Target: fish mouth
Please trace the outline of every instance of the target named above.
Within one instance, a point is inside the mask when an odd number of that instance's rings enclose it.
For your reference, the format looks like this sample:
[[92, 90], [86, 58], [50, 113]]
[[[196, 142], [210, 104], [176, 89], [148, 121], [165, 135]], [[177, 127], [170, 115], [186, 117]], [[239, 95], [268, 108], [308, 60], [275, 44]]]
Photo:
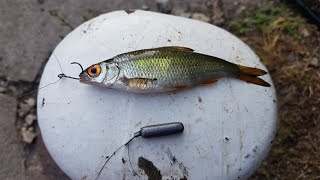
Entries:
[[78, 81], [82, 83], [86, 83], [90, 82], [90, 79], [86, 73], [86, 71], [85, 73], [84, 71], [79, 74], [80, 80]]
[[79, 82], [87, 84], [91, 82], [91, 80], [85, 73], [81, 73], [79, 76], [80, 78]]
[[83, 78], [80, 78], [79, 82], [86, 84], [89, 84], [91, 82], [89, 78], [81, 77]]

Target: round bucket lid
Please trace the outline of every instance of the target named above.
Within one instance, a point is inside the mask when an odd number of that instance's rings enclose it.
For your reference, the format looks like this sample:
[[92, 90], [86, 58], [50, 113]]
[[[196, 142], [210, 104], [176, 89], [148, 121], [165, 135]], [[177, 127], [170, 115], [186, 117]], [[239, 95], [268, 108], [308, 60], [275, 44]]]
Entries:
[[[211, 86], [202, 86], [178, 92], [151, 94], [135, 94], [86, 85], [71, 79], [62, 79], [56, 83], [40, 90], [38, 96], [38, 119], [42, 135], [47, 148], [54, 159], [64, 172], [73, 179], [95, 179], [106, 159], [120, 146], [127, 141], [143, 126], [172, 122], [182, 122], [185, 128], [182, 134], [149, 139], [137, 138], [131, 142], [129, 148], [125, 146], [118, 151], [106, 165], [98, 179], [178, 179], [182, 178], [193, 179], [226, 179], [247, 178], [256, 169], [268, 152], [275, 134], [277, 118], [276, 99], [274, 87], [262, 87], [235, 79], [223, 78]], [[213, 25], [185, 18], [144, 11], [136, 11], [129, 14], [124, 11], [117, 11], [99, 16], [83, 24], [69, 34], [57, 47], [53, 52], [59, 59], [64, 73], [71, 76], [78, 76], [81, 69], [69, 63], [76, 61], [86, 67], [125, 52], [141, 49], [165, 46], [183, 46], [192, 48], [197, 52], [215, 56], [237, 64], [266, 69], [252, 50], [245, 44], [233, 35], [222, 29]], [[57, 81], [57, 75], [62, 72], [53, 54], [46, 65], [41, 79], [40, 86]], [[263, 79], [272, 84], [269, 74], [265, 75]], [[129, 161], [128, 150], [130, 153], [131, 167]], [[132, 168], [136, 171], [139, 176], [134, 174]]]

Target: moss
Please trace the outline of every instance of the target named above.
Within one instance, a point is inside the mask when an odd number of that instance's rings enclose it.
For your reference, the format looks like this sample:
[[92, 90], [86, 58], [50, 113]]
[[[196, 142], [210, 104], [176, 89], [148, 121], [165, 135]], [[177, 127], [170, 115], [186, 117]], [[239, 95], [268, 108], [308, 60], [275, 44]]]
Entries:
[[273, 21], [281, 14], [281, 8], [277, 7], [274, 7], [273, 3], [271, 3], [259, 9], [250, 11], [246, 13], [244, 18], [242, 19], [235, 20], [231, 21], [230, 26], [229, 26], [232, 30], [238, 34], [246, 34], [253, 31], [256, 27], [263, 31], [267, 25], [268, 25]]
[[296, 39], [300, 39], [301, 35], [300, 30], [304, 28], [307, 23], [305, 19], [293, 12], [287, 5], [283, 4], [276, 4], [271, 2], [267, 5], [259, 9], [249, 11], [245, 14], [243, 18], [231, 21], [228, 27], [236, 34], [241, 35], [245, 35], [253, 32], [257, 30], [263, 33], [269, 33], [273, 31], [275, 32], [279, 30], [287, 34], [292, 36]]
[[70, 30], [73, 30], [74, 28], [64, 17], [59, 14], [57, 10], [52, 10], [48, 12], [50, 13], [49, 14], [54, 17], [55, 17], [60, 21], [61, 25], [66, 26], [70, 28]]

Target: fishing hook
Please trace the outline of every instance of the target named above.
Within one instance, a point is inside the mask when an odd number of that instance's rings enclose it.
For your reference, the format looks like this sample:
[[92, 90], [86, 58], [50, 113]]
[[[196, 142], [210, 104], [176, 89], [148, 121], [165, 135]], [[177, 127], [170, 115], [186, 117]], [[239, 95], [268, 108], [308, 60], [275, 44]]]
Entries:
[[84, 70], [81, 64], [77, 62], [73, 62], [70, 64], [78, 64], [81, 68], [82, 71], [84, 71]]
[[[81, 78], [77, 78], [65, 75], [66, 74], [62, 73], [57, 76], [61, 79], [62, 78], [68, 78], [78, 80], [82, 79]], [[84, 72], [82, 65], [80, 63], [76, 62], [72, 62], [71, 64], [75, 64], [79, 65], [83, 73], [83, 70]]]

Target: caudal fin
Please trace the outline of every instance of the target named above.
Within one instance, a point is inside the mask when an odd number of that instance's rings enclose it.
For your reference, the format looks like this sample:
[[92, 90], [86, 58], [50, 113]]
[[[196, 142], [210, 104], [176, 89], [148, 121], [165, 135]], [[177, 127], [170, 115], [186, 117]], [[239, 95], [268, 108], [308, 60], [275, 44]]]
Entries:
[[270, 84], [263, 80], [257, 77], [258, 76], [264, 75], [268, 73], [267, 72], [263, 70], [255, 68], [248, 67], [239, 65], [240, 73], [238, 79], [245, 81], [249, 83], [251, 83], [262, 86], [269, 87], [270, 87]]
[[244, 74], [246, 74], [252, 76], [259, 76], [267, 74], [267, 72], [263, 70], [257, 68], [253, 68], [245, 66], [238, 65], [241, 73]]

